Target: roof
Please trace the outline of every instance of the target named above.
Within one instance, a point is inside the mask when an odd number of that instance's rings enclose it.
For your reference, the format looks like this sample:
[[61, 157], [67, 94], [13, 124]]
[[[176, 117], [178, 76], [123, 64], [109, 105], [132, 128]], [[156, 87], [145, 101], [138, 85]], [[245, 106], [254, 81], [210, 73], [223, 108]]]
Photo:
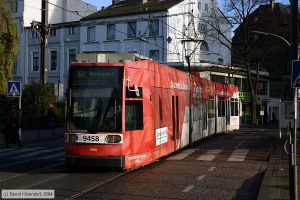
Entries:
[[149, 0], [145, 3], [144, 4], [142, 0], [128, 0], [124, 1], [124, 0], [116, 4], [110, 6], [102, 10], [100, 10], [96, 12], [81, 19], [81, 21], [85, 21], [98, 19], [112, 17], [121, 16], [132, 15], [141, 14], [145, 14], [153, 12], [165, 11], [169, 9], [183, 1], [184, 0]]
[[[275, 3], [273, 10], [271, 8], [270, 4], [267, 4], [261, 5], [251, 13], [248, 17], [251, 20], [249, 21], [254, 21], [254, 18], [259, 15], [261, 14], [262, 15], [267, 16], [272, 12], [281, 14], [284, 16], [289, 16], [290, 14], [290, 5], [286, 5], [281, 3]], [[241, 30], [242, 24], [245, 22], [243, 22], [234, 30], [234, 34]], [[279, 17], [278, 20], [284, 20], [284, 19]], [[232, 37], [235, 38], [236, 36], [236, 34]], [[262, 14], [260, 13], [264, 13]]]

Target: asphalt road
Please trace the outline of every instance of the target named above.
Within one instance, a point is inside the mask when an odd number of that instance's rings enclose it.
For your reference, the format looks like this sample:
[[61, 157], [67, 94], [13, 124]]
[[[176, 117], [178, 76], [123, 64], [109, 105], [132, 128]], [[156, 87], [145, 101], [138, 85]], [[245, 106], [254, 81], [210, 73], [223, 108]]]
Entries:
[[85, 169], [69, 171], [64, 167], [63, 138], [50, 142], [36, 143], [30, 147], [19, 149], [0, 150], [0, 189], [55, 189], [55, 199], [128, 199], [132, 200], [139, 199], [151, 200], [160, 199], [256, 199], [258, 194], [263, 175], [267, 165], [270, 149], [276, 135], [269, 130], [255, 129], [243, 129], [232, 134], [224, 134], [211, 137], [162, 159], [159, 161], [145, 167], [129, 172], [106, 171]]

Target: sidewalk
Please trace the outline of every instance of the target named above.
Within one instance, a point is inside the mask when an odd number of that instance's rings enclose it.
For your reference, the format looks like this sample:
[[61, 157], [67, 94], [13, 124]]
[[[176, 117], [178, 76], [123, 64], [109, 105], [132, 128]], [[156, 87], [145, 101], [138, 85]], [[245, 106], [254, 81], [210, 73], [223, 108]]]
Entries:
[[[51, 140], [62, 139], [63, 141], [64, 135], [64, 129], [62, 128], [56, 128], [53, 134], [51, 129], [41, 129], [40, 131], [36, 130], [22, 130], [22, 143], [25, 147], [30, 145], [39, 143], [47, 141], [53, 141]], [[5, 141], [4, 136], [0, 131], [0, 149], [6, 148], [5, 147]], [[17, 145], [12, 145], [13, 147]]]
[[[285, 200], [290, 199], [289, 190], [289, 163], [288, 156], [284, 150], [284, 145], [285, 139], [276, 138], [276, 140], [270, 153], [270, 158], [267, 169], [262, 182], [257, 200], [275, 200], [280, 199]], [[297, 159], [299, 162], [299, 155]]]

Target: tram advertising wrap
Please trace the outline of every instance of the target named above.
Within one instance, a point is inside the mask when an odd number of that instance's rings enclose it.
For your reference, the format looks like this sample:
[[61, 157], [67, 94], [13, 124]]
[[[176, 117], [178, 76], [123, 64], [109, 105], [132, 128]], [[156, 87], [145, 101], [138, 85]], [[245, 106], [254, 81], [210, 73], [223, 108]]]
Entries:
[[[156, 160], [205, 137], [219, 133], [239, 129], [238, 104], [238, 87], [217, 83], [202, 78], [197, 74], [192, 74], [190, 81], [187, 73], [149, 60], [109, 63], [72, 63], [70, 67], [67, 109], [67, 119], [65, 137], [65, 147], [66, 165], [71, 167], [90, 166], [96, 167], [130, 169], [148, 164]], [[192, 119], [188, 118], [191, 105]], [[188, 133], [190, 125], [192, 133]]]

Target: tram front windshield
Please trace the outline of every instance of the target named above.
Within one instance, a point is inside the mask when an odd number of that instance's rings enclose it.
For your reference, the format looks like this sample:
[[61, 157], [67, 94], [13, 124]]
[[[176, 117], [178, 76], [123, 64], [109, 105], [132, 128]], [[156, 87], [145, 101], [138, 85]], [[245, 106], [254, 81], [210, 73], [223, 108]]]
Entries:
[[122, 106], [122, 94], [123, 72], [123, 67], [101, 67], [96, 66], [92, 67], [74, 67], [71, 69], [70, 76], [68, 106], [68, 113], [67, 130], [84, 130], [92, 133], [101, 132], [114, 132], [121, 131], [122, 127]]

